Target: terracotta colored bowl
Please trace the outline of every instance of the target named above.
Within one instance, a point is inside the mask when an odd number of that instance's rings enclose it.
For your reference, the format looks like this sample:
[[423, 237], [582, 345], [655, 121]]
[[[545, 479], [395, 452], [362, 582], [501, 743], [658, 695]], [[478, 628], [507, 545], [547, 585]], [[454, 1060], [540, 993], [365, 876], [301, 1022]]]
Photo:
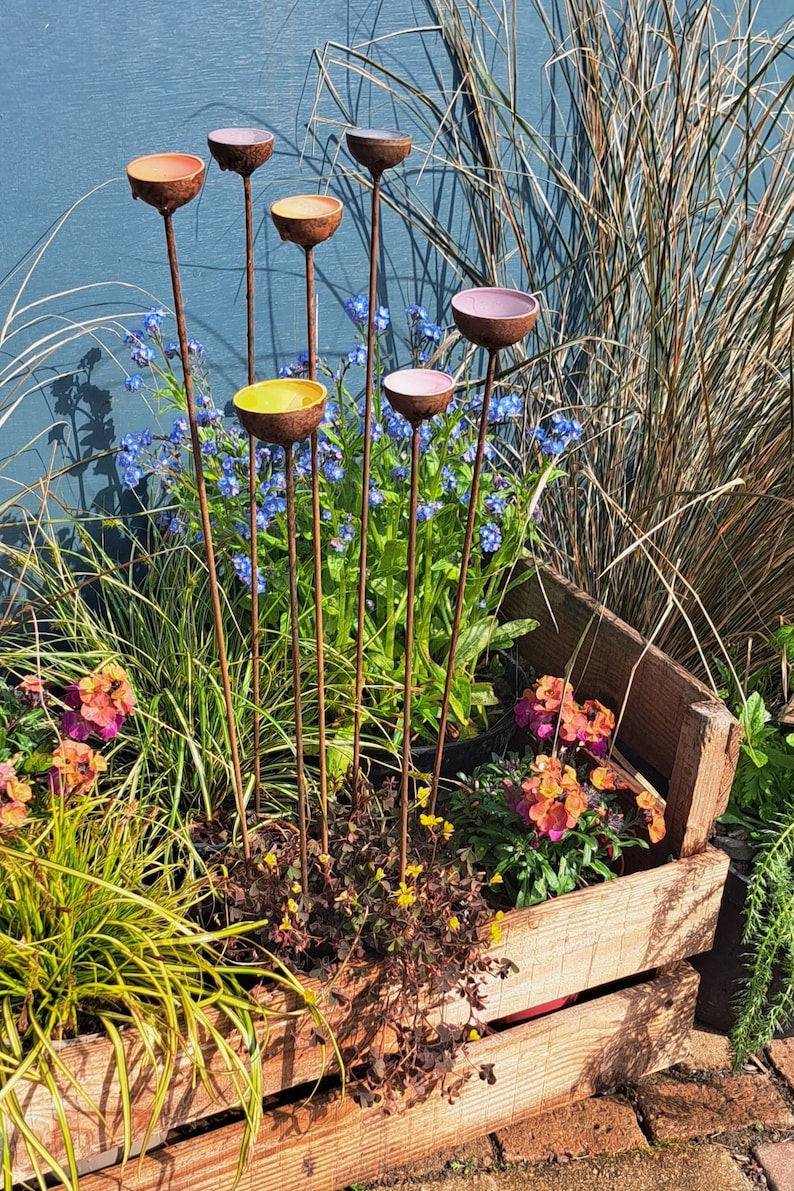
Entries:
[[140, 199], [157, 208], [162, 215], [168, 214], [192, 200], [200, 191], [205, 177], [205, 162], [196, 155], [172, 152], [147, 155], [136, 158], [127, 165], [126, 170], [134, 199]]
[[258, 382], [239, 390], [233, 398], [235, 410], [241, 423], [250, 435], [265, 442], [286, 446], [303, 441], [315, 431], [322, 420], [326, 402], [326, 388], [317, 382], [300, 378], [284, 378]]
[[207, 137], [209, 149], [221, 169], [235, 172], [244, 177], [248, 177], [269, 159], [273, 151], [275, 136], [269, 131], [251, 128], [225, 128], [211, 131]]
[[538, 300], [525, 292], [498, 287], [478, 287], [459, 292], [451, 300], [453, 317], [456, 325], [467, 340], [490, 351], [496, 351], [513, 345], [525, 337], [535, 324], [539, 308]]
[[346, 141], [352, 156], [374, 174], [380, 174], [386, 169], [394, 167], [407, 157], [412, 147], [412, 137], [397, 131], [355, 128], [346, 132]]
[[451, 400], [454, 388], [454, 380], [449, 374], [440, 371], [420, 368], [411, 368], [392, 372], [384, 377], [383, 384], [392, 406], [414, 426], [446, 411]]
[[330, 238], [337, 229], [341, 221], [344, 209], [342, 201], [332, 196], [314, 195], [298, 195], [279, 200], [271, 206], [271, 216], [282, 240], [295, 243], [305, 248], [310, 248]]

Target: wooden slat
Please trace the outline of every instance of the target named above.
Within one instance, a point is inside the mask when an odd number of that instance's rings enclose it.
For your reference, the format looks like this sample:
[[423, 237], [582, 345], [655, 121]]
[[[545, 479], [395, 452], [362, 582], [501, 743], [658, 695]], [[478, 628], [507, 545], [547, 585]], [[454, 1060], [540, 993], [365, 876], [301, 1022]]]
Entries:
[[[701, 683], [635, 631], [574, 586], [545, 568], [507, 595], [504, 612], [508, 618], [532, 616], [540, 625], [521, 642], [522, 653], [538, 672], [563, 675], [572, 663], [571, 679], [576, 690], [600, 700], [621, 714], [618, 743], [637, 755], [666, 778], [671, 778], [680, 757], [682, 731], [695, 704], [723, 708], [719, 700]], [[719, 813], [716, 808], [730, 785], [731, 744], [726, 737], [721, 781], [713, 791], [715, 808], [712, 819]], [[734, 733], [732, 717], [722, 718], [714, 729]], [[684, 791], [680, 789], [675, 797], [684, 809]]]
[[[710, 949], [728, 865], [726, 854], [710, 848], [700, 855], [582, 890], [523, 911], [512, 911], [504, 917], [502, 942], [493, 948], [495, 955], [509, 957], [519, 970], [503, 980], [495, 978], [485, 984], [486, 1009], [483, 1018], [492, 1021], [530, 1006], [606, 984]], [[98, 1121], [88, 1102], [64, 1082], [61, 1089], [69, 1110], [77, 1153], [84, 1158], [116, 1147], [123, 1139], [123, 1121], [112, 1047], [102, 1038], [72, 1045], [63, 1054], [78, 1084], [103, 1109], [105, 1121]], [[239, 1103], [235, 1088], [213, 1045], [207, 1041], [202, 1053], [210, 1075], [209, 1088], [194, 1084], [187, 1057], [181, 1059], [172, 1078], [162, 1117], [163, 1128], [186, 1123]], [[263, 1066], [263, 1090], [266, 1095], [313, 1080], [322, 1073], [322, 1053], [311, 1044], [306, 1020], [299, 1026], [282, 1020], [273, 1023]], [[328, 986], [307, 981], [333, 1027], [344, 1033], [347, 1047], [380, 1037], [381, 1017], [366, 997], [366, 989], [379, 978], [376, 966], [369, 965], [364, 979], [346, 981], [340, 988], [354, 1003], [352, 1014], [328, 997]], [[155, 1087], [134, 1031], [127, 1037], [127, 1064], [132, 1087], [133, 1136], [142, 1137], [149, 1120]], [[61, 1160], [65, 1150], [48, 1091], [40, 1085], [31, 1085], [20, 1094], [27, 1119], [43, 1143]], [[452, 1001], [427, 1013], [430, 1020], [467, 1021], [469, 1008], [464, 1001]], [[31, 1170], [25, 1149], [10, 1136], [16, 1179], [29, 1177]], [[274, 1007], [297, 1008], [297, 1000], [279, 994], [271, 999]]]
[[[267, 1114], [257, 1139], [255, 1151], [240, 1183], [240, 1191], [282, 1191], [286, 1188], [331, 1191], [384, 1176], [392, 1167], [415, 1161], [439, 1148], [457, 1145], [508, 1125], [533, 1112], [550, 1109], [636, 1079], [678, 1061], [685, 1054], [694, 1011], [698, 977], [684, 964], [649, 981], [511, 1029], [471, 1045], [456, 1067], [456, 1074], [492, 1063], [496, 1082], [492, 1084], [474, 1074], [453, 1103], [436, 1092], [423, 1102], [389, 1116], [377, 1108], [361, 1109], [348, 1097], [342, 1102], [333, 1094]], [[134, 1162], [81, 1179], [81, 1191], [230, 1191], [242, 1140], [242, 1126], [235, 1124], [168, 1147], [145, 1158], [139, 1166]]]
[[665, 845], [673, 854], [683, 857], [690, 856], [702, 850], [708, 841], [714, 819], [725, 811], [737, 762], [742, 733], [740, 725], [724, 706], [713, 701], [692, 704], [682, 725], [668, 792], [665, 819], [667, 831]]

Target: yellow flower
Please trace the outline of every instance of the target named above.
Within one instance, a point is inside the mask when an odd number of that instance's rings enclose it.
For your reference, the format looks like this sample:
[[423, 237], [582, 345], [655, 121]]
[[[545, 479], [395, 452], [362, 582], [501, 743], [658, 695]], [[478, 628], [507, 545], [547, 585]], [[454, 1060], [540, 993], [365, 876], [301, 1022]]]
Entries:
[[419, 863], [406, 865], [406, 873], [410, 876], [416, 878], [423, 870], [423, 864]]
[[468, 1039], [470, 1041], [476, 1041], [481, 1039], [481, 1035], [477, 1029], [473, 1028], [469, 1030]]
[[451, 930], [456, 931], [460, 928], [460, 920], [456, 915], [452, 915], [449, 920], [448, 925]]
[[402, 880], [399, 884], [396, 896], [397, 903], [403, 908], [408, 908], [413, 904], [416, 899], [416, 895], [414, 889], [410, 887]]
[[292, 926], [291, 920], [287, 914], [284, 914], [280, 925], [280, 929], [284, 931], [291, 930]]
[[376, 870], [374, 880], [378, 881], [382, 880], [385, 875], [385, 870], [379, 866]]
[[489, 886], [497, 886], [503, 884], [503, 878], [501, 874], [497, 872], [493, 875], [489, 881]]
[[454, 832], [454, 825], [448, 821], [444, 820], [441, 830], [442, 837], [447, 841], [449, 840]]
[[494, 946], [502, 941], [502, 932], [501, 923], [504, 918], [504, 911], [497, 911], [495, 915], [494, 920], [490, 925], [490, 936], [491, 942]]
[[421, 814], [419, 817], [420, 824], [430, 829], [432, 829], [443, 823], [443, 818], [439, 816], [435, 816], [431, 814]]
[[417, 798], [419, 805], [423, 807], [427, 806], [431, 793], [431, 788], [428, 786], [420, 786], [417, 791]]
[[320, 853], [317, 858], [319, 863], [324, 866], [328, 865], [331, 859], [330, 855], [326, 853]]
[[295, 914], [298, 912], [299, 908], [298, 904], [293, 898], [289, 898], [287, 902], [287, 909], [290, 913]]
[[302, 887], [299, 881], [294, 881], [291, 885], [291, 892], [294, 894], [300, 894], [302, 891]]
[[268, 868], [272, 869], [276, 868], [278, 863], [276, 855], [271, 850], [265, 854], [263, 859], [264, 863]]

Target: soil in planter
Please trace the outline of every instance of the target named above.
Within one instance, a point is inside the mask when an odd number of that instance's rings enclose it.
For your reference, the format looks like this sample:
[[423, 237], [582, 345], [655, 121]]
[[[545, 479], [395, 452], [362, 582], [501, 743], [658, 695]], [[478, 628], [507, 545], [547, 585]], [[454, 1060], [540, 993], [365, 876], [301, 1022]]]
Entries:
[[[358, 1095], [366, 1102], [388, 1101], [394, 1094], [426, 1092], [442, 1079], [473, 1029], [482, 1032], [480, 984], [484, 975], [506, 975], [510, 966], [488, 955], [488, 928], [494, 913], [481, 888], [481, 877], [463, 865], [444, 833], [443, 818], [433, 828], [421, 827], [410, 842], [405, 882], [400, 882], [398, 790], [391, 782], [362, 800], [355, 813], [343, 793], [329, 803], [329, 854], [322, 855], [318, 822], [310, 825], [308, 891], [301, 891], [298, 832], [290, 823], [259, 823], [251, 834], [252, 857], [249, 864], [229, 849], [221, 856], [228, 875], [214, 878], [216, 901], [205, 926], [267, 920], [253, 935], [243, 933], [229, 942], [223, 958], [232, 961], [261, 961], [261, 948], [276, 954], [295, 971], [326, 982], [343, 969], [343, 980], [335, 988], [340, 1011], [333, 1030], [348, 1067], [365, 1063], [366, 1072], [358, 1081]], [[469, 1003], [468, 1019], [456, 1025], [427, 1026], [427, 1008], [442, 1004], [451, 993]], [[223, 834], [221, 822], [202, 826], [202, 844], [212, 843], [212, 828]], [[354, 1002], [344, 991], [354, 976], [361, 977]], [[398, 1060], [380, 1049], [385, 1035]], [[378, 982], [372, 980], [372, 960], [378, 960]]]

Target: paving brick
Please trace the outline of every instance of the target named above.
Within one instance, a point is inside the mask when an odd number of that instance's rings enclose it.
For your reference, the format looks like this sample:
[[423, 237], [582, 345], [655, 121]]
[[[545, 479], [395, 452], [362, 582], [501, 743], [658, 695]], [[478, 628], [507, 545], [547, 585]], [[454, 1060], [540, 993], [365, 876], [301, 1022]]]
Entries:
[[722, 1077], [716, 1076], [704, 1082], [685, 1083], [664, 1077], [648, 1079], [637, 1086], [637, 1095], [648, 1127], [655, 1141], [683, 1140], [750, 1128], [758, 1124], [770, 1128], [794, 1128], [794, 1119], [783, 1099], [764, 1075], [730, 1075]]
[[794, 1140], [781, 1142], [761, 1144], [753, 1149], [753, 1153], [762, 1168], [768, 1184], [770, 1191], [791, 1191], [794, 1187]]
[[625, 1099], [615, 1096], [603, 1096], [530, 1117], [496, 1133], [505, 1161], [509, 1163], [548, 1160], [561, 1155], [577, 1157], [612, 1153], [648, 1144], [638, 1124], [634, 1111]]
[[490, 1138], [486, 1135], [473, 1141], [454, 1147], [438, 1151], [414, 1163], [402, 1166], [396, 1166], [388, 1172], [390, 1184], [395, 1178], [416, 1180], [431, 1177], [437, 1177], [441, 1174], [452, 1174], [457, 1173], [470, 1175], [475, 1172], [488, 1170], [494, 1165], [495, 1155]]
[[730, 1046], [728, 1038], [723, 1034], [695, 1026], [690, 1035], [690, 1055], [679, 1064], [685, 1071], [730, 1071], [731, 1067]]
[[[527, 1168], [517, 1166], [476, 1175], [460, 1182], [461, 1191], [608, 1191], [737, 1191], [752, 1191], [751, 1186], [722, 1146], [705, 1144], [698, 1146], [669, 1146], [579, 1160], [565, 1164], [543, 1163]], [[399, 1185], [399, 1191], [439, 1191], [439, 1183], [435, 1180]]]
[[774, 1039], [767, 1048], [767, 1054], [774, 1067], [787, 1082], [792, 1089], [794, 1089], [794, 1038]]

